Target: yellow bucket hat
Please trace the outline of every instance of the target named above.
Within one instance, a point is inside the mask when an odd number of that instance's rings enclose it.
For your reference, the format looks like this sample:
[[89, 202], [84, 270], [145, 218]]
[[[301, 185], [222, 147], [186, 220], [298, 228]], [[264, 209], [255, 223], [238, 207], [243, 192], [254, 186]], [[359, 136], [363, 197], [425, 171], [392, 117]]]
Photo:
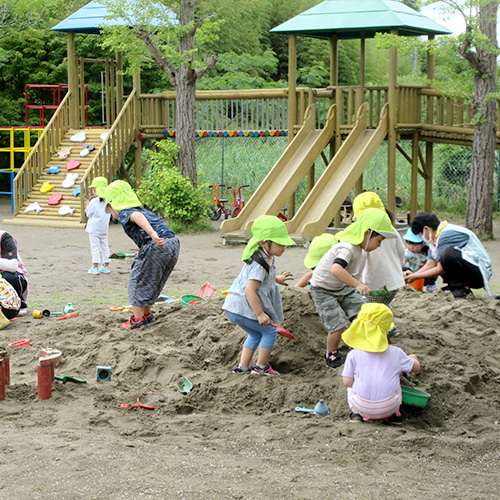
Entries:
[[97, 177], [92, 180], [91, 187], [92, 187], [96, 189], [96, 193], [99, 198], [105, 198], [104, 194], [106, 189], [108, 185], [108, 180], [104, 177]]
[[385, 212], [377, 208], [370, 208], [362, 211], [359, 215], [357, 221], [348, 226], [345, 230], [336, 235], [337, 239], [354, 245], [357, 245], [363, 242], [364, 237], [366, 230], [371, 230], [376, 232], [387, 238], [394, 238], [397, 236], [392, 233], [392, 225], [391, 221]]
[[117, 211], [135, 207], [143, 207], [130, 184], [122, 180], [118, 180], [109, 184], [105, 190], [104, 195], [106, 202], [110, 204], [113, 209]]
[[270, 215], [263, 215], [256, 218], [252, 226], [252, 236], [245, 248], [241, 259], [244, 261], [251, 258], [259, 246], [259, 241], [264, 240], [274, 242], [281, 245], [290, 246], [295, 245], [295, 242], [289, 237], [287, 229], [283, 221], [281, 221], [278, 217]]
[[309, 247], [308, 252], [304, 260], [304, 267], [311, 269], [315, 268], [320, 260], [323, 256], [332, 246], [338, 242], [337, 238], [332, 234], [328, 233], [324, 233], [320, 235], [315, 237], [314, 237]]
[[385, 207], [379, 195], [372, 191], [367, 191], [356, 196], [353, 202], [353, 214], [355, 218], [359, 217], [360, 213], [365, 210], [371, 208], [376, 208], [385, 211]]
[[374, 303], [367, 303], [362, 306], [358, 315], [349, 328], [343, 332], [342, 339], [349, 347], [358, 349], [369, 352], [384, 352], [388, 347], [388, 338], [387, 333], [393, 326], [393, 314], [390, 308], [384, 304]]

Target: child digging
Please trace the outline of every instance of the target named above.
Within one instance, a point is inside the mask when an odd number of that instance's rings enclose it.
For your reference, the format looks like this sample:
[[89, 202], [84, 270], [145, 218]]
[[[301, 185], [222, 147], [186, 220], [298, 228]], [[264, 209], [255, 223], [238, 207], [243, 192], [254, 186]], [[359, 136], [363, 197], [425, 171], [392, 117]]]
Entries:
[[147, 327], [156, 320], [151, 309], [162, 290], [178, 259], [180, 244], [172, 230], [156, 215], [152, 212], [143, 208], [132, 188], [127, 182], [119, 180], [111, 183], [106, 189], [104, 195], [111, 213], [122, 225], [126, 233], [138, 246], [139, 250], [132, 263], [128, 287], [128, 299], [133, 311], [133, 316], [126, 322], [122, 324], [123, 328], [133, 328]]
[[[249, 372], [266, 375], [280, 375], [270, 364], [269, 360], [277, 334], [276, 327], [271, 325], [271, 322], [277, 323], [283, 320], [283, 312], [281, 298], [278, 284], [283, 284], [294, 277], [290, 273], [284, 272], [277, 277], [274, 258], [283, 254], [287, 246], [295, 245], [294, 241], [289, 237], [284, 223], [275, 216], [263, 215], [255, 220], [252, 227], [252, 237], [244, 250], [242, 258], [245, 264], [239, 275], [228, 290], [228, 294], [222, 307], [230, 321], [241, 327], [248, 335], [243, 345], [239, 365], [232, 368], [233, 373], [245, 373]], [[259, 348], [258, 358], [255, 367], [250, 365], [253, 355], [258, 346]]]
[[[366, 253], [374, 250], [379, 247], [384, 238], [394, 238], [390, 219], [382, 210], [374, 208], [364, 210], [359, 216], [358, 220], [349, 226], [343, 231], [335, 235], [338, 240], [319, 261], [310, 280], [310, 292], [320, 317], [328, 332], [325, 359], [326, 366], [337, 368], [343, 364], [344, 359], [338, 351], [338, 346], [342, 332], [357, 315], [365, 300], [360, 296], [370, 294], [370, 288], [359, 280], [365, 264]], [[356, 294], [356, 289], [360, 294]]]

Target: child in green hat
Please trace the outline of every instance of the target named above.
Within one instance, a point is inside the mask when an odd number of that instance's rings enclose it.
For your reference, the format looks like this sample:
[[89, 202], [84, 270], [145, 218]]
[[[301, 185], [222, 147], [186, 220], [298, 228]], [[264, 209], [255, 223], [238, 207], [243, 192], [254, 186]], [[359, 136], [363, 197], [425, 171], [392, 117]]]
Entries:
[[[270, 323], [278, 323], [284, 319], [280, 293], [278, 284], [283, 284], [294, 277], [288, 271], [276, 276], [275, 258], [283, 254], [287, 246], [295, 245], [294, 241], [289, 237], [285, 224], [277, 217], [269, 215], [264, 215], [256, 218], [252, 226], [252, 236], [244, 250], [242, 259], [245, 263], [239, 275], [232, 284], [222, 307], [230, 321], [241, 327], [248, 335], [243, 345], [239, 365], [232, 368], [233, 373], [245, 373], [250, 372], [266, 375], [278, 375], [269, 362], [270, 355], [273, 348], [277, 332], [275, 327]], [[256, 366], [250, 365], [254, 352], [259, 347], [258, 357]]]
[[328, 332], [325, 359], [326, 366], [337, 368], [343, 364], [344, 360], [338, 350], [338, 346], [342, 332], [356, 316], [364, 303], [362, 296], [370, 294], [370, 288], [360, 280], [365, 263], [367, 253], [372, 251], [379, 247], [384, 238], [394, 238], [391, 221], [385, 212], [377, 208], [369, 208], [360, 214], [357, 221], [349, 226], [343, 231], [335, 235], [339, 243], [334, 244], [319, 261], [310, 280], [310, 292], [320, 317]]
[[128, 299], [133, 311], [133, 316], [126, 322], [122, 324], [123, 328], [136, 328], [147, 327], [156, 320], [151, 309], [161, 292], [178, 259], [180, 244], [174, 233], [162, 219], [152, 212], [143, 208], [141, 203], [130, 185], [126, 181], [118, 180], [109, 184], [104, 193], [110, 212], [122, 225], [126, 234], [139, 246], [139, 251], [133, 261], [128, 287]]

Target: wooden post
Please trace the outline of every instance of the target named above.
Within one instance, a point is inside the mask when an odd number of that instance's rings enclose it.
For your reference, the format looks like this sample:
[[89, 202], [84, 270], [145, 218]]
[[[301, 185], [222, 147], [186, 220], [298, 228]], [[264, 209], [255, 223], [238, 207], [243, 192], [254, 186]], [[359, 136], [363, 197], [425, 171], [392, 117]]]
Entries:
[[411, 159], [412, 163], [411, 182], [411, 189], [410, 210], [411, 220], [416, 215], [417, 211], [418, 180], [418, 172], [419, 150], [419, 135], [418, 131], [414, 131], [412, 135], [412, 155]]
[[86, 114], [85, 105], [85, 88], [84, 65], [84, 58], [80, 56], [79, 60], [80, 72], [79, 82], [80, 81], [79, 85], [80, 103], [80, 121], [79, 128], [85, 129], [86, 122], [85, 118]]
[[[339, 92], [338, 85], [338, 35], [332, 35], [330, 42], [331, 47], [330, 54], [330, 85], [335, 87], [335, 100], [331, 99], [331, 105], [337, 102], [336, 115], [336, 124], [334, 136], [330, 142], [330, 160], [334, 158], [337, 146], [337, 136], [340, 136], [338, 126], [340, 122], [340, 117], [344, 111], [338, 107], [337, 93]], [[340, 139], [339, 144], [340, 146]]]
[[117, 113], [118, 115], [121, 110], [123, 106], [123, 76], [121, 73], [123, 70], [123, 61], [122, 52], [116, 52], [116, 85]]
[[[427, 175], [425, 181], [425, 201], [424, 208], [426, 212], [432, 212], [433, 201], [432, 197], [433, 169], [433, 142], [426, 142], [426, 159]], [[427, 57], [428, 78], [433, 81], [435, 77], [435, 55], [428, 52]], [[434, 35], [429, 35], [428, 37], [429, 41], [434, 39]]]
[[[133, 87], [136, 91], [135, 104], [134, 129], [135, 134], [139, 134], [141, 123], [141, 111], [140, 107], [141, 103], [140, 97], [141, 89], [141, 76], [140, 72], [133, 73]], [[134, 153], [134, 164], [136, 183], [136, 188], [138, 183], [142, 176], [142, 142], [138, 139], [136, 139]]]
[[76, 58], [75, 51], [75, 41], [73, 32], [67, 32], [67, 43], [68, 65], [68, 88], [70, 92], [69, 103], [69, 124], [71, 129], [78, 129], [78, 79]]
[[[297, 121], [297, 110], [296, 87], [297, 61], [297, 38], [296, 34], [289, 34], [289, 44], [288, 59], [289, 63], [288, 74], [288, 143], [290, 144], [294, 137], [294, 126]], [[288, 202], [288, 218], [292, 219], [295, 213], [295, 192]]]
[[[389, 107], [388, 122], [388, 167], [387, 190], [387, 206], [391, 211], [395, 212], [396, 173], [396, 153], [397, 133], [396, 128], [397, 106], [396, 86], [397, 84], [397, 49], [393, 48], [389, 50], [389, 75], [388, 98]], [[391, 35], [398, 35], [398, 29], [391, 29]]]

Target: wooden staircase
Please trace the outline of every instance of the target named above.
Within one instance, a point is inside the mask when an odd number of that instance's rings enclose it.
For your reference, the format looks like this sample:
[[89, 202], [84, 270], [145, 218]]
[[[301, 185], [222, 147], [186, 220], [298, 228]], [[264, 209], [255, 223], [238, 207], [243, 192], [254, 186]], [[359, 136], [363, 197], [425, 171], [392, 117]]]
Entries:
[[[60, 160], [57, 153], [53, 154], [31, 190], [29, 196], [19, 208], [19, 212], [11, 223], [19, 225], [31, 225], [61, 227], [84, 227], [85, 223], [82, 220], [80, 197], [83, 193], [76, 197], [72, 194], [76, 188], [80, 186], [83, 178], [102, 142], [100, 135], [108, 130], [97, 128], [93, 129], [77, 130], [69, 129], [60, 143], [58, 150], [64, 147], [71, 147], [71, 152], [67, 159]], [[73, 187], [66, 189], [62, 187], [62, 183], [65, 179], [68, 173], [79, 175]], [[84, 143], [71, 142], [70, 137], [79, 132], [85, 132], [87, 139]], [[55, 193], [61, 193], [63, 197], [61, 202], [54, 206], [48, 204], [48, 200]], [[44, 211], [37, 213], [33, 211], [25, 213], [26, 208], [36, 201]], [[70, 160], [78, 160], [81, 164], [78, 168], [67, 172], [66, 163]], [[93, 145], [95, 149], [84, 158], [80, 154], [83, 145]], [[63, 206], [68, 206], [75, 210], [73, 214], [59, 215], [58, 211]], [[40, 190], [41, 186], [48, 181], [55, 187], [49, 192], [43, 194]], [[60, 174], [48, 174], [47, 170], [53, 166], [59, 166]], [[9, 223], [8, 219], [3, 223]]]

